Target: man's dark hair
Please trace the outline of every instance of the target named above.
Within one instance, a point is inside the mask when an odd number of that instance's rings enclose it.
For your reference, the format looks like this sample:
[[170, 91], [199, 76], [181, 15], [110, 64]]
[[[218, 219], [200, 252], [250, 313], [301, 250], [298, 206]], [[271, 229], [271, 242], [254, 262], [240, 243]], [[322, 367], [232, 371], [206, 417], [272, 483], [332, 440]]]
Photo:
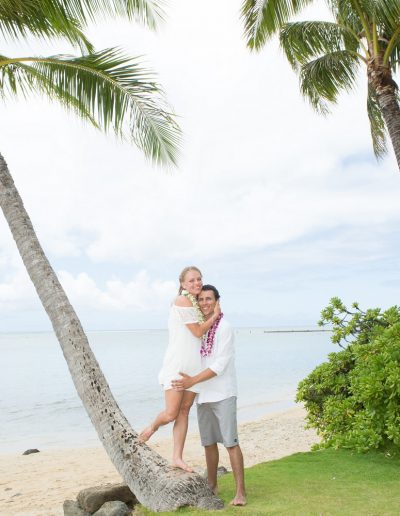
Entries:
[[213, 291], [215, 298], [216, 301], [218, 301], [220, 297], [220, 295], [216, 287], [212, 285], [206, 284], [208, 285], [203, 285], [202, 290], [203, 291]]

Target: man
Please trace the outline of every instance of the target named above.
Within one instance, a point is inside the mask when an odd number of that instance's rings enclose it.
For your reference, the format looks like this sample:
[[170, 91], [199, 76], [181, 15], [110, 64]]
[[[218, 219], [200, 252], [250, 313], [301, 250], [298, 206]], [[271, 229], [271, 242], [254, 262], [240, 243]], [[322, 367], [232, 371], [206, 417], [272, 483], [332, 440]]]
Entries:
[[[242, 506], [246, 504], [243, 457], [239, 444], [237, 431], [236, 404], [237, 393], [236, 376], [234, 361], [234, 336], [232, 328], [222, 316], [210, 329], [206, 339], [202, 345], [202, 360], [203, 370], [197, 375], [192, 377], [182, 372], [181, 379], [173, 381], [173, 388], [179, 390], [185, 390], [200, 382], [204, 382], [197, 398], [197, 412], [201, 441], [205, 449], [209, 487], [216, 493], [217, 489], [217, 471], [219, 459], [218, 442], [223, 443], [228, 452], [236, 486], [236, 495], [230, 504], [238, 506]], [[213, 315], [215, 306], [220, 297], [218, 290], [213, 285], [204, 285], [198, 299], [199, 305], [207, 321]]]

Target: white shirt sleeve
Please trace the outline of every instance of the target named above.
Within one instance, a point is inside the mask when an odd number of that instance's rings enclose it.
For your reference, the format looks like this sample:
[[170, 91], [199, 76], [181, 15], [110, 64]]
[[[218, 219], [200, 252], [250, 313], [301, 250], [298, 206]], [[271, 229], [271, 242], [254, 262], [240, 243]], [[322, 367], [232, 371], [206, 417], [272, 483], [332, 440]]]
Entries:
[[193, 307], [179, 307], [181, 306], [174, 305], [174, 306], [178, 313], [181, 321], [184, 324], [198, 323], [198, 315], [196, 309]]
[[233, 329], [229, 326], [217, 330], [218, 341], [217, 343], [218, 345], [213, 362], [208, 366], [211, 370], [215, 372], [217, 376], [221, 375], [225, 370], [229, 363], [234, 357], [234, 334]]

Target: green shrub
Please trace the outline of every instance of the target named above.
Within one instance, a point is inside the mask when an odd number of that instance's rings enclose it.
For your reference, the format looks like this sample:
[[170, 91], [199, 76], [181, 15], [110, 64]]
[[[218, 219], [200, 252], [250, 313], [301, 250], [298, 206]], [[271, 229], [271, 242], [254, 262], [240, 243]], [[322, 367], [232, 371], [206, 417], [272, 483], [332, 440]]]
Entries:
[[[341, 345], [344, 350], [328, 355], [328, 361], [315, 368], [308, 377], [300, 382], [297, 393], [297, 400], [305, 403], [309, 426], [314, 427], [322, 439], [322, 447], [340, 447], [364, 451], [374, 448], [381, 448], [389, 446], [400, 447], [400, 311], [398, 307], [393, 307], [383, 313], [378, 309], [362, 311], [354, 304], [355, 312], [349, 312], [339, 299], [334, 298], [326, 309], [322, 311], [322, 324], [332, 323], [333, 327], [332, 341]], [[343, 341], [347, 341], [347, 348], [342, 345]]]

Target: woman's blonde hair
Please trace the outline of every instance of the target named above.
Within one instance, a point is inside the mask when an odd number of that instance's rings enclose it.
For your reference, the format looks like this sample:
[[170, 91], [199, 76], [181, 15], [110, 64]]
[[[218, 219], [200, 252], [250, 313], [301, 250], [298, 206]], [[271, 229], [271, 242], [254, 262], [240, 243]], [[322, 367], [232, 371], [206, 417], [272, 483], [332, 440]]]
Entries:
[[183, 289], [182, 284], [183, 280], [184, 282], [185, 277], [188, 272], [193, 270], [198, 272], [202, 278], [202, 274], [200, 270], [195, 266], [188, 266], [183, 269], [179, 276], [180, 287], [179, 288], [179, 295], [181, 294]]

